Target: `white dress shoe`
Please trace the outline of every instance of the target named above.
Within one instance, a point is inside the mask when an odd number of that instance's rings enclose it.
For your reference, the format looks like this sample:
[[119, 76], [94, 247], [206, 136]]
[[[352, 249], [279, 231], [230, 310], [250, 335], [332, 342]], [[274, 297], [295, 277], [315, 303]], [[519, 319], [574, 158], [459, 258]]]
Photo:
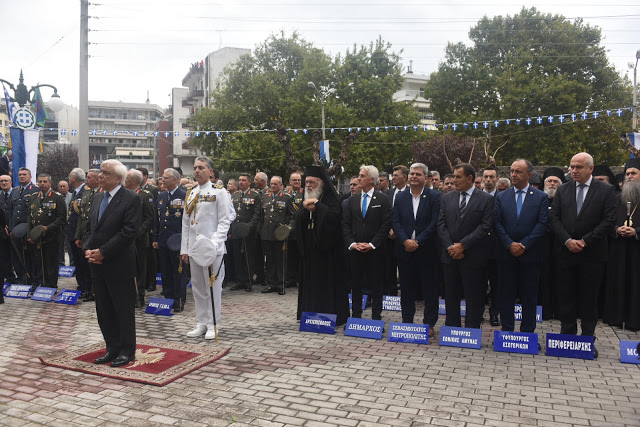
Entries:
[[214, 329], [212, 328], [210, 329], [208, 329], [205, 335], [205, 339], [210, 340], [215, 339], [216, 337], [216, 333]]
[[194, 329], [195, 330], [190, 331], [187, 333], [187, 337], [193, 338], [194, 337], [198, 337], [204, 335], [207, 331], [207, 327], [203, 325], [204, 326], [199, 326]]

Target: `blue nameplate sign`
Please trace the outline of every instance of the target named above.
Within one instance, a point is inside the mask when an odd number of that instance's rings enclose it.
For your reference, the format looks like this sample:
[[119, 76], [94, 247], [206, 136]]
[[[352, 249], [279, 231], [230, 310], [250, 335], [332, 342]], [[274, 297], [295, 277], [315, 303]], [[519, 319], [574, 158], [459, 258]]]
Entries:
[[527, 354], [539, 354], [538, 345], [538, 334], [534, 333], [510, 332], [494, 330], [494, 351], [503, 352]]
[[377, 339], [382, 339], [384, 325], [384, 321], [380, 320], [373, 320], [349, 317], [345, 329], [345, 336], [350, 336]]
[[625, 363], [640, 364], [640, 355], [638, 352], [638, 346], [640, 345], [640, 341], [634, 341], [620, 340], [620, 362]]
[[429, 325], [419, 324], [405, 323], [391, 322], [389, 326], [388, 341], [393, 342], [397, 342], [421, 344], [429, 344]]
[[71, 305], [75, 305], [78, 299], [82, 292], [77, 290], [63, 290], [57, 297], [54, 302], [59, 303]]
[[442, 326], [440, 330], [440, 335], [439, 344], [443, 346], [451, 346], [456, 347], [480, 349], [482, 344], [481, 340], [482, 336], [482, 330], [478, 329], [453, 327]]
[[594, 337], [590, 336], [546, 333], [546, 355], [549, 356], [564, 357], [594, 360]]
[[[514, 310], [515, 321], [521, 321], [522, 319], [522, 307], [520, 304], [516, 304]], [[542, 323], [542, 306], [537, 305], [536, 310], [536, 322]]]
[[[439, 310], [438, 314], [441, 315], [446, 315], [446, 304], [444, 299], [439, 299]], [[460, 314], [463, 318], [464, 317], [466, 316], [466, 302], [465, 300], [461, 300], [460, 305]]]
[[30, 299], [34, 300], [48, 302], [52, 301], [53, 298], [58, 289], [55, 288], [41, 287], [36, 288]]
[[383, 297], [383, 310], [394, 311], [401, 311], [401, 297], [397, 296], [393, 296], [385, 295]]
[[[366, 308], [366, 304], [368, 297], [368, 295], [364, 294], [362, 300], [362, 310], [365, 310]], [[351, 310], [352, 306], [352, 293], [348, 294], [349, 302], [349, 307]]]
[[174, 303], [174, 299], [169, 299], [157, 297], [150, 297], [146, 308], [144, 313], [159, 315], [168, 316], [172, 315], [171, 311]]
[[3, 295], [6, 295], [6, 293], [9, 287], [10, 287], [10, 283], [6, 282], [5, 282], [3, 286]]
[[76, 267], [74, 266], [60, 266], [59, 271], [59, 277], [73, 277], [74, 271], [75, 273]]
[[299, 330], [305, 332], [310, 332], [330, 334], [335, 334], [336, 319], [338, 315], [332, 314], [309, 312], [303, 312]]
[[29, 285], [24, 285], [14, 284], [10, 285], [5, 294], [6, 297], [25, 299], [28, 299], [30, 293], [32, 288], [33, 287]]
[[162, 278], [161, 273], [158, 273], [156, 279], [156, 285], [158, 286], [162, 286]]

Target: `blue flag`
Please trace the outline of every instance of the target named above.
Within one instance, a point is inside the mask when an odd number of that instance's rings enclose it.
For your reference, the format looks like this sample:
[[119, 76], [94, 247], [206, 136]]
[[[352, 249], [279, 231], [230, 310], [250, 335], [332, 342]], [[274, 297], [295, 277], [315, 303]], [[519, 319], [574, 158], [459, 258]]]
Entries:
[[7, 108], [7, 112], [9, 120], [9, 123], [13, 123], [15, 111], [15, 105], [11, 102], [9, 94], [3, 82], [3, 87], [6, 104]]

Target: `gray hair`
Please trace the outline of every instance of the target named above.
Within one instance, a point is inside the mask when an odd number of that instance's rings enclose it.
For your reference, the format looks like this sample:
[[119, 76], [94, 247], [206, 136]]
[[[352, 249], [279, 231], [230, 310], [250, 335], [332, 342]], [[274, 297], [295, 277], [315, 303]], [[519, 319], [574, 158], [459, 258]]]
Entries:
[[112, 166], [116, 175], [121, 178], [121, 182], [122, 184], [125, 180], [127, 176], [127, 170], [125, 166], [119, 161], [114, 159], [109, 159], [104, 161], [103, 161], [101, 165], [108, 165]]
[[214, 169], [213, 161], [208, 157], [206, 156], [198, 156], [194, 161], [194, 165], [196, 161], [205, 162], [203, 163], [207, 164], [208, 169]]
[[432, 171], [431, 172], [432, 177], [437, 176], [439, 178], [441, 177], [440, 173], [437, 171], [434, 170]]
[[92, 168], [88, 170], [88, 173], [93, 173], [98, 174], [100, 173], [100, 169]]
[[164, 173], [168, 173], [167, 172], [174, 178], [179, 181], [180, 179], [180, 175], [178, 171], [172, 168], [166, 168], [164, 171]]
[[504, 177], [500, 178], [499, 178], [497, 182], [498, 184], [501, 183], [506, 183], [508, 188], [511, 187], [511, 182], [508, 178]]
[[415, 163], [411, 165], [409, 169], [422, 169], [425, 176], [427, 176], [429, 171], [428, 172], [428, 167], [423, 163]]
[[367, 173], [369, 177], [374, 179], [374, 184], [378, 184], [379, 182], [379, 171], [375, 166], [371, 165], [363, 165], [360, 167], [360, 171], [364, 170], [368, 172]]
[[272, 176], [271, 180], [276, 179], [278, 180], [281, 185], [283, 182], [282, 177], [275, 175], [273, 176]]
[[259, 179], [265, 181], [263, 182], [268, 183], [268, 177], [266, 173], [262, 172], [257, 172], [255, 176]]
[[69, 175], [73, 177], [79, 182], [84, 182], [86, 177], [86, 175], [84, 171], [80, 168], [76, 168], [72, 169]]
[[38, 178], [42, 177], [46, 177], [49, 181], [50, 183], [52, 180], [51, 175], [47, 173], [39, 173], [38, 176]]
[[142, 185], [144, 177], [142, 172], [136, 169], [132, 169], [128, 171], [128, 173], [138, 184], [140, 186]]

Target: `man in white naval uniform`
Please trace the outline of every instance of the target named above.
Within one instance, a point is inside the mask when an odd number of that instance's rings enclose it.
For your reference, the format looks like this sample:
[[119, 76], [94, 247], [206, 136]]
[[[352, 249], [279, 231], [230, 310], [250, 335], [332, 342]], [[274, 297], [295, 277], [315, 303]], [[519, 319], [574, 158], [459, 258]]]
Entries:
[[210, 279], [213, 279], [213, 295], [215, 303], [215, 323], [219, 326], [221, 315], [221, 300], [222, 284], [224, 277], [223, 257], [225, 252], [225, 243], [231, 220], [230, 198], [224, 187], [213, 185], [209, 178], [213, 172], [213, 163], [208, 157], [198, 156], [194, 163], [194, 177], [198, 185], [192, 188], [186, 196], [182, 227], [181, 256], [182, 261], [190, 264], [192, 287], [195, 303], [197, 325], [195, 329], [187, 333], [187, 337], [197, 337], [205, 334], [205, 339], [215, 339], [216, 335], [209, 287]]

